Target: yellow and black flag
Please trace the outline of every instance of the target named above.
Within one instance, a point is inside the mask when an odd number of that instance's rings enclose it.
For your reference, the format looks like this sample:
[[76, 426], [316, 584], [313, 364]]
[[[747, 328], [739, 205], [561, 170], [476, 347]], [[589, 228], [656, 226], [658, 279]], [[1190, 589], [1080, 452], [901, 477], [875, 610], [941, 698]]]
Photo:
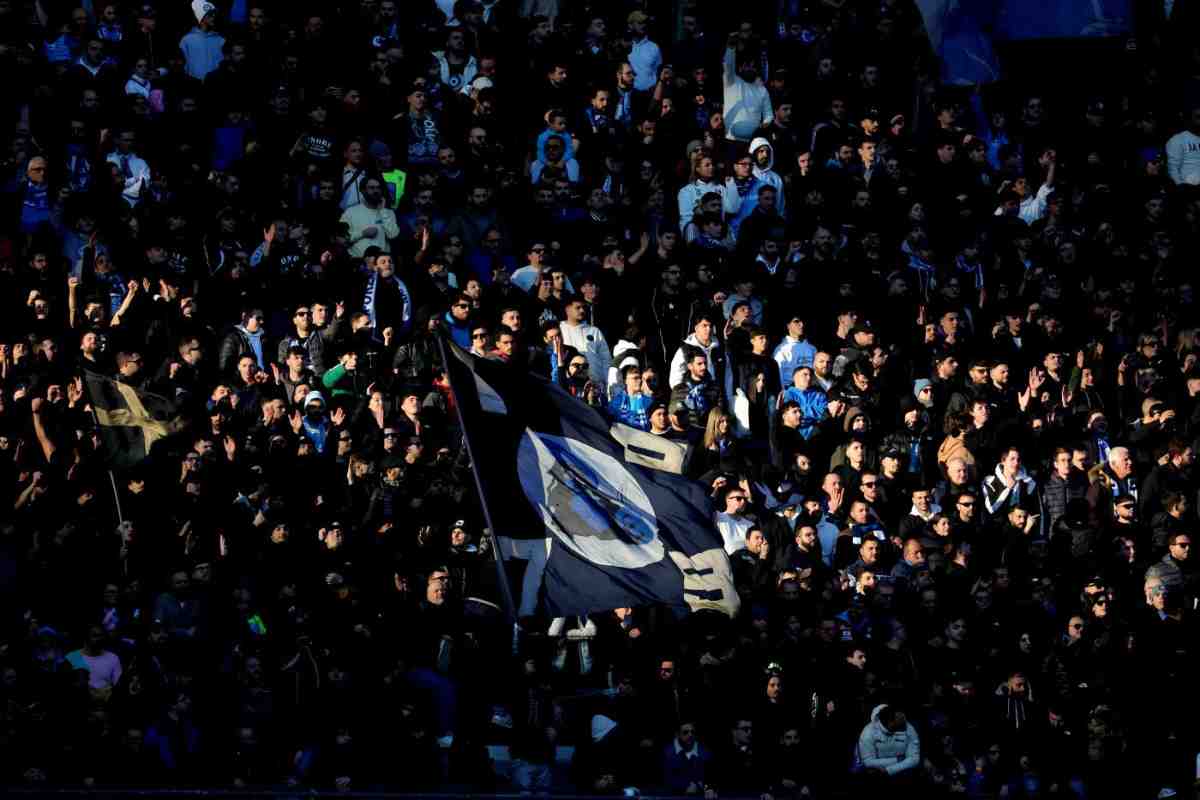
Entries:
[[156, 442], [182, 430], [185, 425], [173, 402], [162, 396], [135, 389], [98, 373], [84, 371], [84, 382], [95, 416], [98, 431], [104, 447], [107, 462], [110, 467], [129, 467], [144, 461]]

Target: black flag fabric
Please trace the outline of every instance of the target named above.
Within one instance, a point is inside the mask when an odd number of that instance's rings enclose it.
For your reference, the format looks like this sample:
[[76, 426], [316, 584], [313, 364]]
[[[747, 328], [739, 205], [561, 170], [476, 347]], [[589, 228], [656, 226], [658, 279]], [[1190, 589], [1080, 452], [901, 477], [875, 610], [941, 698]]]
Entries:
[[558, 617], [661, 602], [682, 612], [712, 609], [734, 616], [739, 604], [729, 561], [713, 521], [711, 502], [698, 484], [671, 472], [645, 465], [671, 461], [671, 444], [622, 425], [611, 426], [596, 410], [521, 366], [475, 357], [442, 336], [446, 366], [478, 479], [502, 555], [528, 561], [519, 596], [520, 615], [540, 609]]
[[138, 390], [91, 371], [84, 371], [85, 388], [96, 418], [97, 427], [109, 467], [120, 468], [134, 466], [146, 458], [155, 442], [181, 430], [183, 423], [173, 403], [162, 396]]

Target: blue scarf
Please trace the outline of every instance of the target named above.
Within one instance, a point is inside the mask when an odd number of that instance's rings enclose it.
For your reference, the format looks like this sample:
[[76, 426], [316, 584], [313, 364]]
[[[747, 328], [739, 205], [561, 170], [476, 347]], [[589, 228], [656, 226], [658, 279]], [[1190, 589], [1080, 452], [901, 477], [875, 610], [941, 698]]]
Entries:
[[32, 233], [38, 226], [49, 221], [50, 217], [50, 205], [48, 188], [45, 183], [38, 184], [26, 179], [22, 202], [21, 219], [21, 227], [23, 232]]
[[920, 258], [912, 249], [906, 240], [901, 247], [902, 253], [908, 257], [908, 267], [916, 272], [920, 288], [922, 299], [928, 301], [930, 293], [936, 285], [936, 267]]
[[322, 417], [315, 422], [313, 422], [308, 414], [304, 414], [302, 425], [305, 435], [309, 438], [319, 455], [324, 453], [330, 426], [329, 422]]
[[258, 366], [263, 369], [266, 369], [266, 365], [263, 352], [263, 334], [261, 328], [258, 332], [251, 333], [243, 326], [239, 325], [238, 330], [247, 337]]
[[972, 264], [968, 262], [961, 255], [956, 258], [956, 267], [960, 272], [973, 275], [974, 281], [974, 286], [976, 290], [982, 289], [984, 285], [984, 278], [982, 264], [978, 263]]

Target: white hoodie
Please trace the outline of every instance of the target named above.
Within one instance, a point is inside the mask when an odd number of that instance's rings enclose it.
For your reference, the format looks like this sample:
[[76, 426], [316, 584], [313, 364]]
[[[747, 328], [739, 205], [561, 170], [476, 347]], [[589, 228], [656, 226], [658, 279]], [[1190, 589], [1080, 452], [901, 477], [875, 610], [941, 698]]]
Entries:
[[[781, 176], [773, 170], [774, 155], [773, 146], [765, 137], [757, 137], [750, 143], [750, 154], [753, 161], [753, 176], [761, 182], [774, 187], [776, 191], [776, 208], [781, 216], [785, 213], [785, 203], [784, 186]], [[759, 148], [765, 146], [769, 152], [769, 160], [766, 168], [760, 168], [754, 155]]]

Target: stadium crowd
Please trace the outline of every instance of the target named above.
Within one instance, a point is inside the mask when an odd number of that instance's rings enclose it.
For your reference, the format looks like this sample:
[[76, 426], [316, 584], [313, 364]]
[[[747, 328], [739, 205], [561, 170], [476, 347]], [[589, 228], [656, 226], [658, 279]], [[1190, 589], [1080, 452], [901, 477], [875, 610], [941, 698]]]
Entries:
[[[1130, 798], [1190, 792], [1198, 772], [1197, 599], [1195, 440], [1200, 433], [1200, 353], [1192, 271], [1200, 251], [1200, 62], [1193, 3], [1178, 0], [1140, 18], [1124, 81], [1053, 97], [1038, 85], [943, 86], [916, 7], [908, 0], [675, 4], [632, 0], [85, 1], [0, 0], [5, 207], [0, 219], [0, 739], [7, 787], [178, 787], [684, 795], [781, 799], [868, 793], [915, 796]], [[525, 615], [517, 640], [481, 598], [500, 605], [498, 571], [436, 340], [440, 334], [475, 354], [538, 373], [613, 419], [687, 446], [680, 470], [706, 487], [742, 601], [737, 618], [626, 607], [570, 619]], [[97, 408], [85, 372], [110, 376], [126, 406]], [[179, 416], [150, 419], [156, 394]]]

